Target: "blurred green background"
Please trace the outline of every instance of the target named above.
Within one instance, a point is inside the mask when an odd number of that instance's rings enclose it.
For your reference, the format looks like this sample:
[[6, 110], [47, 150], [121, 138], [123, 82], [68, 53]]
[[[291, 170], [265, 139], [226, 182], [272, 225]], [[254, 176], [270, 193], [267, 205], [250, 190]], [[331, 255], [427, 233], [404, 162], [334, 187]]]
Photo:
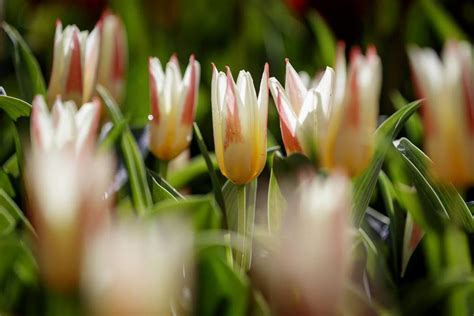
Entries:
[[[82, 30], [91, 30], [106, 7], [122, 16], [127, 29], [129, 45], [129, 66], [126, 98], [122, 106], [132, 125], [138, 127], [145, 125], [149, 107], [148, 77], [147, 64], [148, 56], [156, 56], [165, 62], [175, 51], [182, 62], [183, 69], [190, 53], [195, 53], [202, 66], [201, 86], [197, 120], [206, 138], [212, 148], [210, 116], [210, 63], [214, 62], [220, 69], [229, 64], [235, 75], [243, 67], [254, 75], [254, 82], [259, 82], [264, 63], [269, 61], [271, 75], [284, 80], [284, 58], [288, 56], [296, 70], [307, 70], [310, 74], [333, 63], [336, 40], [344, 40], [348, 46], [359, 45], [364, 49], [369, 42], [375, 44], [382, 59], [384, 75], [381, 103], [381, 114], [390, 114], [394, 109], [389, 97], [398, 89], [407, 99], [414, 99], [405, 50], [410, 42], [439, 49], [447, 38], [456, 38], [472, 40], [474, 32], [474, 2], [457, 0], [358, 0], [321, 1], [311, 0], [239, 0], [214, 1], [210, 0], [107, 1], [103, 0], [2, 0], [0, 4], [0, 17], [17, 28], [27, 41], [40, 63], [45, 79], [49, 80], [52, 58], [53, 39], [56, 19], [61, 19], [64, 24], [77, 24]], [[12, 60], [11, 45], [4, 33], [0, 37], [0, 85], [4, 86], [9, 94], [19, 96]], [[269, 127], [274, 137], [279, 141], [278, 119], [274, 107], [270, 106]]]

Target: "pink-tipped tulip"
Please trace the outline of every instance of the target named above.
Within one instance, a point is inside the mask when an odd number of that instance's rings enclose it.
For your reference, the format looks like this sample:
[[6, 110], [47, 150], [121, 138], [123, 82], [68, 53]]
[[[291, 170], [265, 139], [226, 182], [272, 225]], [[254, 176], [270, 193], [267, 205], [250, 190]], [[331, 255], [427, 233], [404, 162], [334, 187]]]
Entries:
[[317, 152], [321, 150], [322, 145], [326, 132], [333, 99], [332, 93], [334, 84], [334, 71], [329, 67], [327, 67], [320, 81], [313, 88], [307, 89], [302, 79], [295, 70], [287, 59], [286, 62], [286, 71], [285, 88], [274, 78], [270, 78], [270, 87], [280, 118], [280, 124], [282, 137], [287, 154], [301, 152], [311, 158], [316, 158]]
[[414, 46], [409, 48], [408, 52], [414, 77], [414, 84], [418, 94], [423, 98], [423, 115], [425, 142], [425, 150], [433, 161], [434, 170], [441, 180], [450, 181], [459, 186], [474, 184], [474, 170], [472, 166], [474, 161], [474, 73], [473, 50], [471, 44], [464, 42], [449, 41], [445, 44], [441, 58], [430, 48], [421, 49]]
[[269, 74], [268, 65], [266, 63], [262, 77], [258, 97], [257, 97], [251, 74], [245, 71], [240, 71], [236, 84], [228, 67], [227, 74], [218, 71], [213, 64], [213, 71], [211, 92], [212, 96], [212, 113], [215, 149], [218, 163], [222, 174], [237, 184], [244, 184], [249, 182], [259, 175], [265, 165], [266, 157], [267, 129], [268, 94], [268, 80]]
[[261, 282], [263, 290], [270, 299], [269, 303], [277, 315], [339, 315], [343, 301], [345, 287], [349, 280], [351, 241], [351, 231], [349, 223], [349, 215], [351, 207], [351, 182], [345, 175], [335, 173], [324, 179], [314, 177], [307, 183], [303, 183], [296, 195], [296, 206], [286, 212], [281, 228], [270, 240], [268, 244], [273, 247], [266, 249], [266, 256], [256, 257], [255, 271]]
[[118, 102], [122, 101], [125, 76], [127, 65], [127, 39], [124, 25], [119, 17], [107, 11], [105, 11], [97, 25], [101, 25], [101, 31], [100, 54], [97, 83], [105, 87]]
[[106, 197], [105, 193], [113, 176], [113, 162], [109, 156], [97, 156], [89, 154], [78, 156], [69, 151], [51, 151], [47, 153], [33, 153], [27, 162], [27, 178], [25, 179], [28, 196], [28, 211], [38, 235], [37, 242], [37, 252], [41, 275], [49, 287], [62, 291], [69, 291], [77, 289], [79, 279], [83, 248], [84, 243], [90, 238], [108, 222], [109, 210], [111, 199]]
[[99, 57], [100, 41], [100, 24], [98, 24], [90, 34], [86, 31], [80, 31], [76, 25], [69, 25], [63, 30], [62, 23], [57, 20], [54, 44], [53, 66], [48, 91], [48, 99], [51, 104], [60, 95], [63, 100], [71, 100], [79, 104], [89, 102], [94, 94], [95, 89]]
[[161, 160], [168, 161], [176, 157], [189, 146], [192, 136], [192, 125], [194, 120], [198, 94], [200, 75], [200, 63], [191, 55], [188, 66], [182, 78], [177, 58], [174, 55], [167, 64], [164, 72], [158, 58], [150, 58], [149, 62], [150, 82], [151, 112], [150, 133], [149, 148], [154, 155]]
[[329, 169], [340, 168], [352, 176], [360, 174], [371, 161], [373, 154], [379, 107], [379, 99], [381, 87], [382, 73], [380, 59], [374, 46], [369, 46], [365, 56], [361, 54], [360, 49], [356, 47], [351, 50], [349, 68], [346, 73], [346, 63], [343, 44], [339, 44], [336, 58], [334, 101], [326, 138], [326, 144], [323, 152], [322, 161], [324, 166]]
[[38, 95], [33, 99], [31, 121], [31, 139], [33, 151], [37, 153], [41, 152], [46, 153], [53, 151], [68, 150], [72, 151], [78, 155], [91, 150], [95, 144], [97, 131], [100, 115], [100, 102], [98, 98], [94, 98], [92, 102], [86, 103], [78, 110], [73, 101], [62, 102], [60, 97], [57, 98], [50, 113], [43, 97]]

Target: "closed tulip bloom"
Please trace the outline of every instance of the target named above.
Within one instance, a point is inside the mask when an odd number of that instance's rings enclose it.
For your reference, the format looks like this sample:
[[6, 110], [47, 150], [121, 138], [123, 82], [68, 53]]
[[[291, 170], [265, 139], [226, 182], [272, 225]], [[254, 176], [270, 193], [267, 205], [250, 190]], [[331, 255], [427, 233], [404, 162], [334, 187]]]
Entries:
[[445, 44], [441, 58], [430, 48], [421, 49], [414, 46], [409, 48], [408, 52], [414, 77], [414, 84], [418, 94], [423, 98], [423, 116], [425, 143], [425, 150], [433, 161], [433, 169], [442, 181], [450, 181], [457, 185], [468, 185], [474, 183], [474, 169], [472, 165], [474, 161], [474, 67], [472, 47], [468, 42], [449, 41]]
[[309, 182], [302, 183], [296, 195], [296, 207], [287, 211], [281, 228], [269, 241], [266, 256], [261, 257], [257, 256], [255, 268], [271, 305], [276, 315], [337, 315], [341, 313], [345, 286], [349, 279], [351, 243], [351, 229], [349, 223], [349, 215], [351, 208], [351, 181], [345, 176], [337, 172], [324, 179], [312, 176]]
[[176, 157], [189, 146], [192, 136], [192, 125], [194, 121], [199, 86], [200, 72], [200, 63], [191, 55], [189, 62], [183, 77], [182, 76], [177, 58], [174, 55], [167, 64], [164, 72], [158, 58], [150, 58], [149, 62], [150, 82], [151, 108], [151, 114], [149, 148], [156, 157], [161, 160], [168, 161]]
[[304, 74], [301, 78], [287, 59], [286, 62], [286, 69], [285, 88], [283, 88], [276, 78], [270, 78], [270, 87], [280, 118], [280, 124], [282, 137], [287, 154], [297, 153], [298, 152], [303, 153], [307, 156], [316, 160], [317, 152], [321, 150], [322, 144], [327, 130], [327, 126], [333, 101], [334, 71], [329, 67], [327, 67], [319, 82], [308, 90], [305, 83], [310, 81]]
[[237, 184], [246, 184], [252, 180], [260, 174], [265, 164], [266, 158], [267, 128], [268, 96], [268, 80], [269, 74], [268, 65], [266, 63], [262, 77], [258, 97], [257, 96], [251, 75], [245, 71], [240, 71], [236, 84], [228, 67], [227, 74], [218, 71], [213, 64], [213, 71], [211, 91], [212, 95], [212, 113], [215, 149], [217, 160], [222, 174], [232, 181]]
[[83, 247], [84, 243], [108, 222], [110, 203], [110, 199], [104, 195], [111, 181], [113, 173], [113, 162], [109, 156], [96, 156], [88, 154], [80, 157], [69, 151], [53, 150], [47, 153], [33, 153], [27, 161], [27, 178], [25, 178], [28, 196], [28, 208], [30, 217], [38, 235], [36, 246], [39, 265], [41, 274], [49, 287], [62, 291], [70, 291], [76, 289], [79, 281]]
[[32, 106], [31, 125], [31, 140], [33, 152], [37, 153], [41, 152], [46, 153], [56, 150], [68, 150], [73, 152], [78, 155], [92, 150], [95, 143], [100, 115], [100, 102], [98, 98], [94, 98], [92, 102], [86, 103], [78, 110], [73, 101], [62, 102], [60, 97], [57, 98], [50, 113], [45, 101], [43, 97], [39, 95], [34, 98]]
[[382, 75], [381, 62], [374, 46], [369, 46], [365, 56], [361, 54], [360, 50], [357, 46], [351, 50], [349, 68], [346, 72], [346, 63], [343, 44], [339, 44], [336, 58], [334, 101], [326, 139], [326, 144], [322, 159], [323, 165], [329, 169], [339, 168], [345, 171], [349, 176], [355, 176], [361, 173], [371, 161], [373, 155], [375, 139], [375, 132], [377, 125]]
[[105, 11], [99, 23], [101, 23], [100, 54], [97, 83], [105, 87], [119, 103], [122, 99], [123, 95], [126, 67], [127, 69], [127, 40], [124, 25], [119, 17], [107, 11]]
[[59, 20], [56, 25], [56, 31], [55, 35], [52, 72], [48, 89], [48, 99], [51, 104], [59, 94], [65, 101], [71, 100], [78, 104], [82, 104], [91, 100], [95, 90], [97, 71], [99, 58], [100, 40], [100, 24], [98, 24], [90, 34], [86, 31], [80, 31], [76, 25], [68, 25], [64, 30]]

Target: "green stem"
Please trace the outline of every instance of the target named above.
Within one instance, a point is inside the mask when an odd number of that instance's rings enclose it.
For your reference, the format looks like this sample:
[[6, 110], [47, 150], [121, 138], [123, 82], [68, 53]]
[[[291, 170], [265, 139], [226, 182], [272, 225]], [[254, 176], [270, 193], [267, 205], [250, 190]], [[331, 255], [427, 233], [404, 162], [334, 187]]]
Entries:
[[237, 262], [240, 267], [240, 271], [243, 273], [245, 272], [247, 264], [246, 260], [247, 246], [247, 235], [246, 230], [247, 232], [246, 226], [247, 222], [246, 215], [246, 185], [242, 185], [237, 187], [237, 202], [238, 206], [237, 223], [237, 231], [243, 238], [242, 240], [243, 244], [242, 246], [243, 252], [238, 251], [236, 256]]
[[169, 161], [161, 160], [160, 159], [159, 166], [159, 173], [162, 179], [167, 180], [168, 169]]

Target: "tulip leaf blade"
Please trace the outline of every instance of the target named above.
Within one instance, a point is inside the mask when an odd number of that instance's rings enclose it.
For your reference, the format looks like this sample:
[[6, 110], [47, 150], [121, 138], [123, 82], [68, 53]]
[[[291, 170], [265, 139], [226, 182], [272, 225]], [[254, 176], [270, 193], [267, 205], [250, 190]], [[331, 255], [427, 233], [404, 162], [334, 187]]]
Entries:
[[176, 200], [180, 199], [184, 199], [184, 196], [172, 186], [165, 180], [155, 172], [147, 168], [148, 175], [151, 182], [152, 191], [152, 195], [155, 203], [163, 200], [170, 199]]
[[0, 188], [0, 206], [4, 208], [11, 216], [11, 218], [15, 221], [15, 225], [19, 219], [34, 236], [37, 236], [35, 229], [33, 227], [22, 211], [18, 206], [8, 195], [4, 190]]
[[14, 50], [14, 64], [20, 89], [23, 99], [28, 101], [32, 101], [34, 96], [38, 94], [45, 95], [46, 91], [45, 84], [38, 61], [36, 59], [25, 41], [16, 29], [5, 22], [3, 22], [2, 26], [13, 44]]
[[14, 121], [21, 117], [29, 117], [31, 110], [31, 105], [28, 103], [20, 99], [9, 96], [4, 95], [0, 95], [0, 108]]
[[12, 232], [15, 226], [15, 220], [12, 216], [4, 207], [0, 206], [0, 236], [10, 234], [8, 233]]
[[375, 152], [371, 162], [365, 171], [355, 179], [354, 186], [354, 201], [352, 213], [352, 221], [355, 227], [360, 227], [367, 207], [368, 207], [370, 200], [376, 186], [379, 172], [380, 172], [386, 153], [393, 140], [400, 131], [405, 123], [418, 108], [420, 104], [419, 99], [406, 105], [397, 111], [381, 124], [376, 131], [376, 143]]
[[[147, 182], [145, 165], [137, 143], [128, 126], [125, 126], [122, 131], [120, 141], [120, 147], [123, 154], [125, 165], [128, 173], [133, 204], [139, 214], [142, 215], [151, 208], [153, 204], [151, 192]], [[104, 87], [99, 85], [97, 89], [106, 106], [112, 121], [115, 125], [119, 125], [124, 119], [116, 103], [112, 98], [108, 91]]]
[[[186, 165], [181, 168], [177, 170], [169, 171], [167, 180], [170, 185], [177, 189], [183, 188], [188, 184], [194, 179], [209, 172], [208, 166], [205, 157], [201, 154], [190, 159], [190, 160]], [[217, 161], [214, 154], [209, 154], [210, 160], [215, 171], [218, 167]]]
[[[418, 148], [406, 138], [402, 138], [398, 144], [397, 148], [405, 160], [406, 164], [410, 167], [414, 175], [421, 174], [426, 182], [421, 183], [432, 189], [437, 198], [433, 196], [423, 199], [427, 196], [422, 194], [419, 195], [422, 200], [424, 205], [430, 205], [434, 200], [437, 204], [433, 207], [444, 210], [443, 214], [444, 214], [457, 224], [462, 226], [467, 230], [471, 232], [474, 231], [474, 218], [468, 206], [452, 184], [442, 183], [436, 181], [428, 167], [431, 162], [429, 158]], [[419, 190], [424, 190], [426, 189], [420, 186]]]
[[215, 171], [215, 163], [214, 165], [210, 156], [203, 138], [199, 128], [197, 124], [193, 123], [194, 132], [195, 134], [197, 143], [203, 157], [206, 163], [213, 189], [215, 199], [222, 211], [223, 217], [223, 222], [226, 228], [228, 224], [226, 205], [223, 193], [223, 189]]
[[315, 11], [311, 11], [308, 17], [310, 24], [315, 36], [318, 49], [319, 49], [319, 55], [323, 65], [334, 65], [336, 53], [336, 39], [333, 33], [328, 25], [320, 14]]
[[147, 215], [147, 217], [152, 218], [163, 215], [170, 216], [178, 216], [185, 219], [189, 219], [191, 223], [196, 231], [201, 231], [215, 229], [220, 229], [221, 215], [216, 204], [210, 196], [194, 196], [187, 199], [170, 199], [164, 200], [156, 204]]
[[437, 33], [441, 41], [445, 41], [451, 39], [463, 40], [467, 40], [468, 37], [457, 24], [455, 20], [452, 16], [450, 16], [446, 10], [444, 10], [439, 2], [434, 0], [421, 0], [420, 3], [422, 8], [422, 12], [424, 12], [431, 23], [434, 29]]
[[272, 164], [268, 188], [267, 209], [267, 213], [268, 229], [270, 233], [274, 233], [278, 231], [281, 225], [283, 215], [285, 210], [287, 206], [287, 202], [282, 193], [273, 167], [274, 162], [276, 158], [277, 153], [273, 153], [271, 158]]

